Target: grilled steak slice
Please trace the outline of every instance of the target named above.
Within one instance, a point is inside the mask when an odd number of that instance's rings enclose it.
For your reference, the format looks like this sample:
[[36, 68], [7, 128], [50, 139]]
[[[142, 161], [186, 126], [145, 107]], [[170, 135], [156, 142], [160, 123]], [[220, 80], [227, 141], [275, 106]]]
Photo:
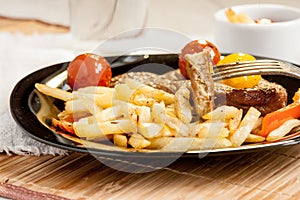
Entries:
[[287, 102], [287, 93], [285, 88], [280, 85], [276, 83], [272, 83], [262, 79], [257, 86], [253, 88], [239, 89], [234, 88], [221, 84], [215, 84], [215, 102], [216, 106], [224, 105], [224, 104], [237, 107], [237, 108], [241, 108], [246, 112], [251, 106], [257, 108], [264, 116], [268, 113], [272, 112], [286, 106]]
[[[279, 109], [283, 107], [287, 104], [287, 93], [285, 88], [280, 85], [276, 83], [272, 83], [266, 80], [262, 79], [256, 87], [252, 88], [242, 89], [238, 89], [219, 83], [215, 83], [214, 88], [214, 101], [215, 107], [222, 105], [231, 105], [242, 109], [246, 111], [252, 106], [259, 110], [263, 115], [274, 111]], [[128, 77], [136, 80], [144, 84], [160, 89], [164, 90], [171, 93], [175, 93], [180, 87], [184, 85], [191, 90], [191, 82], [183, 78], [178, 70], [176, 70], [163, 75], [156, 75], [152, 73], [144, 72], [132, 72], [124, 74], [115, 77], [114, 76], [111, 87], [118, 83], [120, 83]]]
[[205, 50], [202, 53], [188, 54], [185, 57], [187, 61], [191, 64], [186, 68], [188, 76], [189, 76], [193, 95], [195, 110], [199, 117], [201, 117], [209, 112], [213, 110], [214, 100], [214, 82], [211, 75], [210, 69], [212, 69], [211, 55], [210, 55], [209, 51]]

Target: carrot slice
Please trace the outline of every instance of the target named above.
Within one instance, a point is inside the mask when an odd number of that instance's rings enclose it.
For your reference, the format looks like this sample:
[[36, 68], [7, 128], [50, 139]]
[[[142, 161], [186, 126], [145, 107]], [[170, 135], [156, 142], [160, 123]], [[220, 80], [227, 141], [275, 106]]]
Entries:
[[300, 117], [300, 102], [294, 102], [283, 108], [268, 114], [263, 118], [262, 125], [262, 129], [260, 133], [261, 136], [267, 137], [269, 133], [273, 130], [277, 129], [279, 127], [285, 122], [290, 119], [296, 119]]

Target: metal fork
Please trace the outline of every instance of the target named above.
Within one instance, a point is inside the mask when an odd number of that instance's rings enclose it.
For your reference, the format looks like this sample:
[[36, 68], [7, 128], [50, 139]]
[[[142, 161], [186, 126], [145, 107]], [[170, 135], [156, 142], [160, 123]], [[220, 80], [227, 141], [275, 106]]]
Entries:
[[267, 59], [263, 59], [265, 60], [260, 60], [241, 62], [230, 64], [221, 65], [216, 67], [214, 67], [214, 72], [212, 76], [215, 81], [227, 79], [241, 76], [256, 75], [282, 75], [300, 79], [300, 67], [298, 67], [292, 64], [287, 62]]

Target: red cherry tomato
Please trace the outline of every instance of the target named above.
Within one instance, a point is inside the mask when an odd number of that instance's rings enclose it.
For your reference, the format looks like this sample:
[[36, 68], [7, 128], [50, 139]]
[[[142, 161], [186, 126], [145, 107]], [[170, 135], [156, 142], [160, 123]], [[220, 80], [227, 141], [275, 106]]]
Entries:
[[187, 54], [190, 54], [202, 52], [205, 49], [209, 50], [211, 55], [213, 64], [215, 65], [219, 62], [220, 58], [220, 53], [216, 46], [212, 43], [206, 40], [194, 40], [186, 45], [181, 51], [181, 52], [179, 55], [179, 67], [182, 74], [185, 78], [188, 78], [187, 71], [186, 73], [186, 68], [188, 64], [186, 61], [184, 56]]
[[87, 54], [83, 54], [79, 55], [72, 61], [70, 63], [67, 70], [68, 73], [67, 78], [68, 83], [73, 90], [77, 90], [79, 88], [90, 86], [108, 86], [110, 82], [112, 77], [112, 73], [110, 65], [106, 60], [106, 59], [98, 55], [89, 53], [85, 53]]

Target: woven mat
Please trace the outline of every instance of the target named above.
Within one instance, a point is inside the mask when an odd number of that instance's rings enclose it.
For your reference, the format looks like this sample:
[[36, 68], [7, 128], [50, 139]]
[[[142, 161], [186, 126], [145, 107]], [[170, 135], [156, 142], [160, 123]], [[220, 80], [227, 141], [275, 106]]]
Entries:
[[[263, 199], [296, 200], [300, 198], [300, 180], [299, 176], [300, 164], [300, 150], [299, 145], [278, 150], [228, 156], [197, 158], [181, 158], [166, 168], [148, 173], [127, 173], [114, 170], [104, 165], [92, 156], [75, 153], [68, 156], [52, 156], [34, 157], [14, 156], [10, 158], [0, 155], [0, 195], [18, 199], [21, 195], [26, 199], [78, 199], [82, 200], [113, 199], [197, 199], [228, 199], [259, 200]], [[117, 160], [116, 164], [127, 165]]]

